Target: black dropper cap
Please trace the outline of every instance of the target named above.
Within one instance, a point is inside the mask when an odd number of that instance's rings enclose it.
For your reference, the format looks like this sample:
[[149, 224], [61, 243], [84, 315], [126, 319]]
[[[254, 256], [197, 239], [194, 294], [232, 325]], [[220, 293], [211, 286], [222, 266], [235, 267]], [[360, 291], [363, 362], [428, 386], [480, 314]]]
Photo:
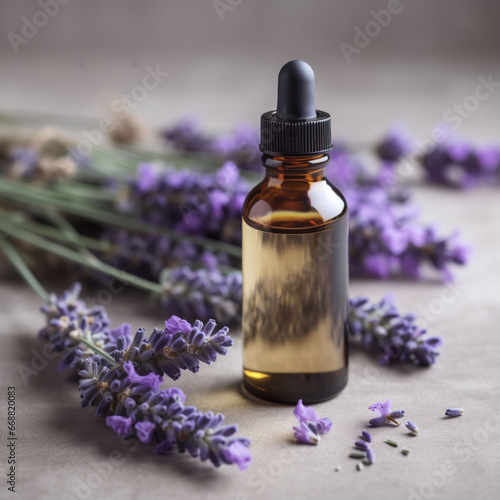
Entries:
[[294, 60], [287, 63], [281, 68], [278, 79], [278, 97], [277, 110], [264, 113], [261, 117], [261, 134], [260, 151], [275, 156], [309, 156], [327, 152], [332, 149], [331, 136], [331, 119], [329, 114], [315, 109], [315, 79], [313, 70], [308, 64], [300, 60]]

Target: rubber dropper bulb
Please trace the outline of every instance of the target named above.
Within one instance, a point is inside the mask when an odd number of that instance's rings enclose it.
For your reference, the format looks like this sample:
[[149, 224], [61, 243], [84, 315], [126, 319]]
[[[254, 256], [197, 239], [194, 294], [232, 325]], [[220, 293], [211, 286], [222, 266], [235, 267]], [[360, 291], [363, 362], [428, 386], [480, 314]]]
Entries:
[[284, 65], [280, 71], [278, 79], [278, 98], [276, 114], [278, 119], [291, 120], [304, 120], [313, 119], [317, 116], [315, 104], [315, 76], [311, 67], [305, 62], [301, 60], [292, 60]]

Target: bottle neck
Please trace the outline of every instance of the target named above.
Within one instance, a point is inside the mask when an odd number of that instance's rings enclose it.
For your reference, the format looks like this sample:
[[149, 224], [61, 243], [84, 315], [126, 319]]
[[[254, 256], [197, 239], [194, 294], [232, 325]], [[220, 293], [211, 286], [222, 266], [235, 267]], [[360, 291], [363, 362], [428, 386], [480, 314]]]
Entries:
[[300, 156], [275, 157], [267, 154], [263, 154], [262, 159], [262, 164], [265, 169], [265, 177], [270, 181], [274, 181], [281, 182], [285, 180], [304, 180], [308, 182], [314, 182], [321, 181], [326, 179], [325, 168], [328, 164], [330, 159], [327, 153], [316, 156], [312, 156], [308, 157]]

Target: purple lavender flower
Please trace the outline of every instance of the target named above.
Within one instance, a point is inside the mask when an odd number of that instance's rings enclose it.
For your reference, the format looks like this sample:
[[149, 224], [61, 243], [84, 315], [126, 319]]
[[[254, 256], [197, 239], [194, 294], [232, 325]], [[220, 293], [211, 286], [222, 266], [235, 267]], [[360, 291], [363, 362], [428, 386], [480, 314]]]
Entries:
[[384, 138], [376, 145], [375, 150], [381, 160], [395, 162], [399, 160], [411, 152], [413, 148], [413, 141], [406, 128], [402, 124], [397, 124], [392, 127]]
[[151, 442], [152, 438], [152, 433], [156, 428], [156, 424], [152, 422], [148, 421], [140, 421], [135, 423], [135, 428], [136, 434], [138, 438], [141, 443], [147, 443]]
[[240, 177], [237, 166], [232, 162], [227, 161], [216, 172], [204, 173], [189, 171], [179, 171], [165, 168], [160, 172], [156, 171], [152, 165], [143, 164], [139, 166], [136, 178], [130, 181], [125, 200], [121, 196], [119, 208], [133, 213], [138, 219], [184, 232], [203, 236], [227, 242], [239, 242], [241, 238], [241, 210], [244, 199], [249, 190], [249, 184]]
[[397, 275], [402, 275], [413, 279], [421, 277], [425, 265], [429, 265], [441, 272], [445, 281], [449, 281], [452, 277], [450, 266], [455, 264], [462, 265], [466, 263], [471, 250], [461, 239], [457, 232], [448, 237], [440, 236], [434, 226], [422, 226], [417, 222], [418, 210], [416, 206], [409, 202], [409, 197], [402, 191], [391, 192], [376, 186], [367, 186], [344, 190], [350, 210], [350, 231], [349, 235], [350, 257], [350, 270], [352, 275], [371, 276], [382, 279]]
[[318, 444], [320, 440], [320, 434], [326, 434], [331, 430], [332, 422], [327, 418], [320, 418], [313, 407], [307, 407], [303, 405], [302, 400], [299, 400], [296, 407], [293, 412], [294, 416], [298, 419], [299, 426], [294, 426], [295, 436], [297, 440], [306, 444]]
[[475, 147], [457, 139], [453, 139], [442, 144], [437, 145], [423, 156], [422, 163], [430, 182], [457, 187], [464, 189], [491, 183], [498, 182], [500, 170], [500, 148], [496, 146]]
[[215, 317], [218, 321], [227, 322], [237, 320], [241, 312], [242, 288], [242, 277], [240, 272], [234, 272], [226, 274], [217, 269], [202, 269], [193, 270], [187, 267], [168, 269], [163, 270], [160, 280], [163, 286], [163, 303], [168, 311], [176, 311], [187, 317]]
[[136, 373], [134, 366], [132, 362], [128, 361], [128, 362], [123, 363], [123, 369], [127, 374], [128, 378], [132, 383], [136, 383], [142, 385], [146, 385], [154, 392], [158, 391], [159, 387], [164, 382], [162, 378], [153, 373], [149, 373], [143, 376]]
[[210, 148], [211, 144], [211, 139], [201, 131], [199, 120], [195, 117], [186, 117], [171, 127], [164, 129], [161, 134], [165, 141], [175, 149], [180, 151], [191, 152], [203, 152]]
[[164, 330], [154, 329], [153, 333], [146, 339], [144, 328], [139, 329], [126, 351], [118, 349], [112, 354], [117, 362], [128, 360], [124, 365], [124, 369], [128, 374], [130, 381], [148, 385], [152, 390], [156, 391], [159, 383], [158, 376], [166, 375], [174, 380], [179, 378], [182, 370], [188, 370], [194, 373], [198, 371], [200, 362], [210, 364], [217, 360], [217, 355], [227, 355], [227, 347], [233, 346], [233, 340], [228, 334], [228, 328], [224, 327], [216, 331], [216, 324], [215, 320], [209, 320], [205, 325], [197, 319], [192, 325], [175, 316], [166, 321]]
[[359, 342], [361, 346], [376, 353], [378, 362], [382, 366], [387, 366], [391, 361], [410, 362], [420, 366], [429, 366], [434, 363], [439, 353], [439, 349], [443, 341], [438, 337], [427, 337], [425, 330], [416, 325], [417, 316], [413, 314], [401, 315], [393, 302], [391, 295], [384, 297], [379, 303], [370, 303], [368, 299], [362, 297], [350, 299], [349, 330], [353, 338]]
[[202, 265], [208, 269], [213, 269], [221, 265], [231, 266], [233, 263], [227, 254], [220, 252], [213, 252], [193, 244], [188, 241], [176, 241], [164, 236], [152, 233], [138, 234], [123, 229], [107, 228], [101, 233], [101, 239], [107, 241], [111, 244], [110, 250], [100, 253], [101, 259], [115, 267], [151, 280], [158, 280], [162, 270], [169, 267], [196, 266]]
[[81, 285], [76, 282], [70, 289], [66, 291], [59, 297], [55, 294], [50, 294], [48, 303], [40, 308], [47, 318], [47, 325], [39, 331], [39, 337], [49, 342], [54, 352], [64, 352], [64, 356], [59, 363], [59, 369], [78, 367], [82, 357], [89, 354], [88, 349], [78, 341], [79, 337], [83, 336], [91, 340], [99, 347], [108, 352], [116, 350], [116, 340], [109, 328], [109, 320], [104, 308], [98, 306], [88, 307], [79, 297]]
[[390, 398], [383, 402], [378, 402], [370, 406], [369, 409], [373, 411], [377, 411], [380, 413], [379, 417], [372, 418], [368, 423], [373, 427], [381, 426], [385, 424], [389, 421], [396, 423], [399, 427], [400, 423], [391, 416], [391, 411], [392, 403]]
[[233, 463], [237, 465], [241, 470], [246, 470], [250, 466], [251, 460], [251, 454], [247, 446], [240, 441], [235, 441], [227, 447], [224, 452], [225, 458], [229, 463]]
[[418, 429], [416, 425], [411, 421], [407, 421], [405, 425], [412, 435], [417, 436], [418, 434]]
[[296, 440], [304, 444], [310, 444], [317, 445], [321, 440], [318, 424], [311, 422], [301, 421], [298, 425], [293, 427], [294, 433]]
[[[47, 315], [48, 326], [41, 331], [40, 337], [53, 341], [55, 346], [67, 356], [79, 343], [79, 336], [66, 333], [68, 328], [83, 322], [89, 327], [94, 318], [102, 318], [106, 325], [102, 331], [107, 332], [109, 343], [105, 346], [113, 348], [110, 352], [117, 364], [113, 364], [97, 354], [91, 355], [81, 352], [74, 366], [79, 366], [81, 406], [95, 406], [97, 417], [105, 418], [107, 424], [121, 437], [136, 437], [142, 443], [153, 443], [160, 454], [170, 453], [175, 450], [188, 453], [203, 460], [209, 460], [216, 466], [235, 463], [241, 470], [248, 468], [251, 458], [248, 439], [233, 437], [237, 429], [235, 425], [224, 425], [224, 416], [210, 412], [202, 413], [194, 407], [185, 405], [185, 394], [177, 388], [159, 389], [164, 373], [176, 379], [181, 369], [197, 370], [197, 364], [201, 361], [209, 364], [215, 360], [218, 354], [224, 355], [233, 342], [226, 327], [216, 331], [216, 323], [212, 319], [204, 325], [198, 320], [192, 325], [177, 316], [166, 321], [164, 330], [155, 330], [147, 340], [143, 329], [139, 329], [133, 339], [128, 338], [130, 331], [129, 324], [109, 331], [107, 317], [103, 308], [88, 308], [78, 297], [81, 287], [76, 283], [70, 290], [58, 297], [52, 294], [47, 305], [41, 309]], [[87, 339], [94, 339], [91, 332]]]
[[302, 399], [300, 399], [297, 404], [293, 412], [294, 416], [296, 417], [299, 422], [313, 422], [317, 424], [321, 434], [325, 434], [330, 431], [333, 424], [328, 418], [320, 418], [316, 411], [315, 411], [313, 407], [307, 407], [303, 405]]
[[106, 424], [113, 429], [113, 431], [121, 437], [126, 437], [132, 434], [132, 419], [125, 417], [115, 415], [111, 415], [106, 418]]
[[259, 171], [262, 170], [261, 159], [261, 153], [259, 150], [259, 134], [258, 130], [251, 126], [240, 124], [232, 132], [217, 137], [213, 140], [211, 150], [216, 158], [228, 161], [232, 161], [241, 168], [245, 170]]
[[202, 130], [197, 119], [193, 117], [189, 117], [170, 127], [164, 129], [161, 134], [168, 145], [179, 151], [201, 153], [212, 159], [219, 161], [234, 161], [240, 168], [254, 171], [262, 169], [260, 159], [258, 130], [251, 126], [240, 124], [232, 131], [212, 138]]
[[445, 411], [445, 415], [448, 417], [457, 417], [462, 415], [463, 413], [463, 409], [457, 408], [450, 408]]
[[379, 412], [380, 416], [372, 419], [368, 422], [372, 426], [380, 426], [385, 424], [389, 416], [392, 404], [390, 398], [384, 403], [379, 402], [374, 404], [369, 407], [370, 410]]

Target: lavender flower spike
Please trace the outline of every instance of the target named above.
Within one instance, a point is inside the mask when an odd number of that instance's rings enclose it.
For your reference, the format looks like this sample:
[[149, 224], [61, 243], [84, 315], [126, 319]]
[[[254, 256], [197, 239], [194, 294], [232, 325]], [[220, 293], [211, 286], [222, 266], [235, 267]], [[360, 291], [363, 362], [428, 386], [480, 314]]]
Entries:
[[397, 420], [391, 417], [391, 411], [392, 403], [390, 397], [386, 402], [382, 403], [383, 402], [378, 402], [370, 406], [369, 409], [373, 411], [378, 411], [381, 416], [373, 418], [368, 423], [373, 427], [381, 426], [385, 424], [389, 420], [393, 422], [399, 426], [400, 424]]
[[401, 410], [392, 410], [389, 416], [394, 419], [398, 419], [403, 418], [405, 414], [405, 410], [403, 409], [399, 409]]
[[[52, 295], [41, 311], [46, 315], [47, 325], [40, 333], [41, 338], [50, 342], [53, 351], [63, 353], [63, 365], [78, 369], [81, 407], [93, 406], [97, 417], [106, 418], [106, 424], [122, 438], [136, 437], [140, 443], [153, 443], [158, 454], [168, 454], [175, 450], [181, 453], [188, 452], [191, 456], [210, 461], [217, 467], [223, 464], [235, 464], [242, 470], [248, 468], [251, 460], [248, 439], [233, 436], [237, 430], [236, 426], [224, 424], [224, 415], [209, 412], [203, 413], [193, 406], [185, 406], [185, 394], [178, 388], [161, 389], [162, 375], [176, 379], [184, 368], [197, 372], [199, 362], [210, 364], [220, 355], [224, 355], [233, 343], [226, 326], [217, 331], [215, 320], [210, 320], [204, 324], [198, 320], [191, 324], [175, 315], [166, 321], [164, 330], [155, 329], [147, 340], [143, 327], [131, 338], [129, 324], [111, 331], [104, 308], [88, 307], [78, 296], [82, 287], [76, 284], [60, 296]], [[85, 346], [80, 343], [84, 337], [86, 341]]]
[[320, 434], [325, 434], [329, 432], [333, 424], [328, 418], [320, 418], [319, 416], [313, 408], [304, 406], [301, 398], [298, 402], [296, 407], [293, 412], [294, 416], [298, 419], [299, 426], [294, 426], [293, 429], [295, 432], [295, 438], [299, 441], [308, 444], [318, 444], [320, 440]]
[[450, 408], [445, 411], [446, 416], [449, 417], [457, 417], [462, 415], [463, 413], [463, 409], [457, 408]]
[[405, 423], [407, 429], [409, 430], [411, 435], [417, 436], [419, 431], [418, 430], [417, 426], [412, 422], [411, 421], [407, 421], [406, 425]]

